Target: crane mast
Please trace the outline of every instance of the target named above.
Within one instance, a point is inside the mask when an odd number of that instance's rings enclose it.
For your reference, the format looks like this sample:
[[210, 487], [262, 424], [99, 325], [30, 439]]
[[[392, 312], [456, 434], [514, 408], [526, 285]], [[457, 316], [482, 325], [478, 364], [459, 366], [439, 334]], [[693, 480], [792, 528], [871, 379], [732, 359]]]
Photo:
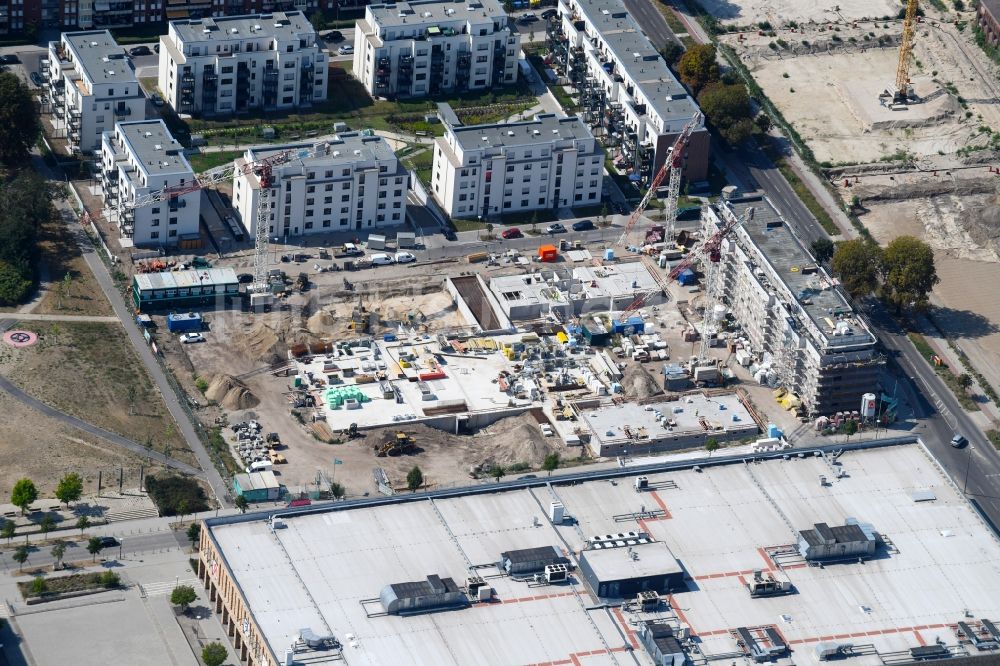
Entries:
[[917, 18], [918, 0], [908, 0], [906, 10], [896, 75], [895, 86], [893, 97], [893, 102], [899, 104], [906, 104], [909, 98], [909, 76], [910, 58], [912, 54]]
[[703, 116], [698, 110], [685, 126], [675, 141], [664, 163], [654, 176], [646, 193], [628, 220], [622, 234], [618, 240], [618, 245], [626, 245], [629, 236], [662, 182], [669, 174], [668, 189], [668, 195], [665, 208], [665, 233], [664, 240], [668, 241], [672, 239], [674, 225], [676, 220], [677, 206], [684, 156], [691, 134], [700, 126]]

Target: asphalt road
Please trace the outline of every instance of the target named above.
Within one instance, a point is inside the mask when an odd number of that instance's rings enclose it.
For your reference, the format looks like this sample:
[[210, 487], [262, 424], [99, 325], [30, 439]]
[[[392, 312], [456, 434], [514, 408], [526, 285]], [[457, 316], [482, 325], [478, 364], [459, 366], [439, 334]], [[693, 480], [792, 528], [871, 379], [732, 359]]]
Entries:
[[661, 50], [669, 42], [680, 43], [669, 28], [661, 13], [652, 3], [657, 0], [622, 0], [629, 12], [638, 22], [656, 49]]
[[[190, 543], [187, 539], [185, 533], [170, 530], [130, 536], [121, 540], [121, 547], [109, 547], [99, 552], [98, 557], [108, 560], [117, 560], [120, 551], [123, 557], [181, 547], [189, 547]], [[39, 546], [31, 544], [29, 548], [29, 558], [25, 566], [29, 568], [53, 564], [55, 560], [50, 551], [51, 546]], [[86, 541], [77, 541], [65, 539], [66, 549], [63, 561], [68, 562], [90, 560], [94, 557], [88, 552]], [[19, 565], [11, 559], [13, 546], [18, 544], [15, 540], [10, 547], [0, 551], [0, 564], [6, 571], [17, 573]], [[74, 532], [71, 538], [76, 538], [79, 532]], [[108, 529], [102, 529], [101, 534], [107, 533]]]

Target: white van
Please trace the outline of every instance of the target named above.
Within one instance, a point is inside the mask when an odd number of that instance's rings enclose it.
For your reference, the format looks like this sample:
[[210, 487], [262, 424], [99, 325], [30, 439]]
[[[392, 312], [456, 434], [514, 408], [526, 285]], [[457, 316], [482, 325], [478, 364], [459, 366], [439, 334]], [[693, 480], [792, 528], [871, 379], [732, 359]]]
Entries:
[[246, 470], [247, 473], [259, 472], [264, 471], [273, 471], [273, 463], [269, 460], [264, 460], [258, 461], [252, 463]]

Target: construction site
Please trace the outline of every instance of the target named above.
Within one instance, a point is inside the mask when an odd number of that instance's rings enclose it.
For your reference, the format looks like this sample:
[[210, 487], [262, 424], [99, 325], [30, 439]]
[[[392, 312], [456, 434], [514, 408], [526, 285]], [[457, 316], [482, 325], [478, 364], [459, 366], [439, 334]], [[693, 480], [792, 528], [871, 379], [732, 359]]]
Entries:
[[[884, 245], [899, 235], [914, 235], [932, 246], [940, 282], [932, 294], [934, 323], [957, 343], [992, 385], [1000, 384], [1000, 314], [991, 290], [1000, 278], [1000, 223], [995, 214], [1000, 173], [996, 127], [1000, 127], [998, 68], [974, 42], [975, 12], [944, 12], [920, 2], [921, 16], [913, 16], [909, 39], [903, 40], [907, 21], [894, 15], [891, 20], [877, 19], [876, 9], [861, 15], [833, 15], [823, 7], [802, 18], [783, 11], [771, 20], [773, 30], [745, 32], [719, 38], [734, 49], [765, 93], [813, 153], [845, 206], [851, 207], [878, 242]], [[729, 19], [721, 9], [718, 18]]]

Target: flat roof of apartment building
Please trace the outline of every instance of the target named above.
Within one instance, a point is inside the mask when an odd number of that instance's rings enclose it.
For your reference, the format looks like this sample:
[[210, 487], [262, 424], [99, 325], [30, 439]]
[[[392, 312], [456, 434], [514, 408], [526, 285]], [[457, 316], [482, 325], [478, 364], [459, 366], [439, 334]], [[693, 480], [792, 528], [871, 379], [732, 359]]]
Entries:
[[368, 5], [371, 15], [379, 27], [393, 27], [432, 24], [436, 22], [446, 22], [491, 19], [495, 17], [506, 17], [502, 3], [498, 0], [458, 0], [454, 1], [426, 0], [417, 1]]
[[117, 124], [126, 148], [143, 167], [148, 175], [190, 174], [193, 179], [194, 173], [183, 152], [183, 147], [171, 134], [161, 119], [144, 121], [124, 122]]
[[497, 276], [488, 279], [489, 288], [499, 301], [511, 307], [539, 304], [565, 304], [570, 299], [603, 299], [629, 296], [654, 290], [658, 287], [658, 282], [643, 262], [635, 261], [603, 266], [585, 266], [568, 269], [544, 270], [533, 273]]
[[[603, 40], [614, 54], [620, 66], [638, 85], [653, 111], [665, 123], [672, 121], [689, 121], [698, 109], [697, 104], [678, 81], [662, 58], [620, 0], [576, 0], [579, 7], [591, 23], [601, 34]], [[684, 125], [672, 128], [664, 127], [663, 133], [679, 132]]]
[[364, 136], [356, 132], [337, 134], [337, 138], [318, 143], [300, 143], [254, 147], [249, 148], [247, 152], [252, 160], [260, 160], [284, 151], [297, 150], [302, 156], [318, 147], [322, 147], [322, 153], [309, 157], [294, 158], [283, 164], [296, 164], [312, 166], [354, 166], [357, 162], [390, 160], [395, 158], [395, 153], [389, 145], [381, 136]]
[[730, 201], [733, 211], [740, 217], [747, 208], [754, 208], [754, 218], [740, 228], [760, 250], [797, 303], [824, 337], [823, 347], [849, 347], [876, 343], [876, 339], [865, 323], [858, 317], [839, 289], [835, 288], [833, 280], [815, 261], [786, 223], [780, 213], [766, 197], [751, 197]]
[[556, 141], [579, 139], [593, 139], [593, 133], [582, 120], [575, 116], [566, 117], [553, 114], [539, 114], [532, 120], [506, 124], [489, 124], [454, 127], [450, 128], [455, 137], [457, 145], [466, 151], [497, 147], [516, 147], [541, 145]]
[[[821, 665], [820, 646], [852, 646], [850, 663], [860, 666], [882, 666], [940, 640], [948, 650], [977, 652], [967, 642], [960, 648], [954, 625], [1000, 619], [1000, 542], [919, 443], [847, 449], [838, 455], [791, 451], [765, 458], [697, 461], [635, 471], [615, 468], [580, 477], [527, 479], [514, 488], [488, 482], [472, 488], [445, 490], [433, 498], [407, 493], [394, 497], [317, 505], [283, 515], [281, 528], [273, 529], [262, 513], [205, 520], [207, 535], [248, 604], [247, 608], [279, 663], [304, 629], [318, 635], [333, 634], [354, 666], [394, 663], [433, 664], [652, 664], [634, 629], [649, 620], [689, 629], [695, 643], [680, 639], [693, 659], [731, 661], [758, 641], [781, 641], [789, 651], [775, 663]], [[603, 605], [577, 571], [566, 582], [548, 585], [498, 574], [502, 552], [553, 546], [573, 562], [598, 551], [610, 561], [610, 576], [638, 577], [649, 547], [626, 547], [632, 532], [657, 543], [685, 572], [685, 589], [666, 594], [654, 611]], [[429, 575], [451, 578], [462, 588], [468, 575], [482, 576], [495, 592], [492, 602], [474, 602], [463, 609], [387, 616], [378, 599], [385, 586], [425, 580]], [[853, 517], [872, 525], [882, 540], [873, 558], [810, 566], [797, 551], [798, 531], [823, 522], [838, 526]], [[757, 570], [791, 581], [792, 595], [752, 599], [745, 585]], [[296, 653], [311, 664], [339, 664], [336, 649]], [[559, 501], [572, 519], [554, 525], [549, 518], [550, 503]], [[637, 492], [632, 483], [639, 473], [648, 478], [650, 491]], [[596, 551], [593, 534], [607, 541]]]
[[315, 33], [315, 29], [301, 11], [291, 11], [214, 18], [176, 20], [169, 22], [179, 38], [186, 43], [193, 43], [207, 41], [221, 41], [268, 37], [283, 40], [294, 40], [306, 33]]
[[63, 32], [63, 39], [72, 50], [79, 69], [95, 84], [122, 83], [137, 82], [133, 64], [126, 56], [124, 49], [118, 45], [108, 30], [96, 31]]

